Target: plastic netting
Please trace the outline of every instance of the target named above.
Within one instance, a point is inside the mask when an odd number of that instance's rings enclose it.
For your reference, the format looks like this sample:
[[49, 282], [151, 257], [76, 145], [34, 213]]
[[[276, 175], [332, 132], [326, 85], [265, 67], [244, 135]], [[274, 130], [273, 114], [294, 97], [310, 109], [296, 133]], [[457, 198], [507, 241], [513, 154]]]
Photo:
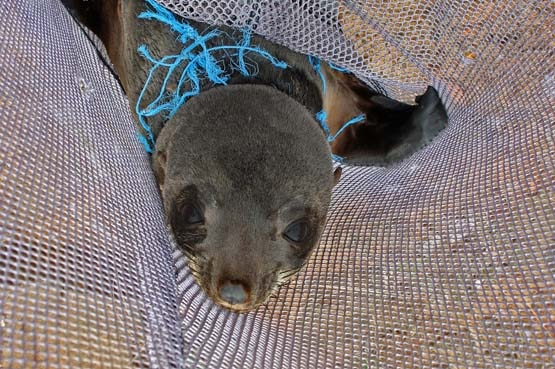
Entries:
[[346, 67], [365, 80], [376, 79], [391, 97], [409, 101], [430, 83], [439, 90], [450, 116], [449, 126], [431, 145], [392, 168], [347, 167], [335, 193], [323, 239], [307, 267], [268, 304], [252, 313], [239, 315], [221, 309], [206, 299], [189, 273], [182, 255], [173, 249], [167, 237], [161, 205], [146, 154], [138, 142], [127, 102], [108, 67], [101, 62], [94, 47], [57, 0], [2, 0], [0, 8], [0, 368], [555, 368], [555, 107], [555, 3], [551, 1], [298, 1], [160, 1], [176, 12], [208, 22], [249, 27], [275, 41]]

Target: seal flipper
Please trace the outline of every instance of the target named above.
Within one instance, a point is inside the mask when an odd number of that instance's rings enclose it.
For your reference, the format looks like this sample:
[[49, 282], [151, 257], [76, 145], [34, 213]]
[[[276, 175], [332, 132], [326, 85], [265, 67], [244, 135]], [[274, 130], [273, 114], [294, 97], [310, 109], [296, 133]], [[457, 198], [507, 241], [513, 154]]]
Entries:
[[385, 164], [390, 164], [401, 161], [427, 145], [446, 127], [448, 119], [447, 113], [436, 90], [429, 85], [425, 93], [415, 98], [417, 105], [411, 107], [412, 112], [406, 123], [404, 130], [400, 135], [396, 145], [391, 147], [391, 149], [386, 155]]
[[422, 95], [416, 97], [415, 100], [418, 105], [418, 107], [411, 118], [414, 126], [422, 126], [422, 143], [427, 144], [447, 125], [448, 116], [445, 108], [436, 90], [429, 85], [426, 92]]
[[371, 89], [353, 75], [335, 71], [328, 67], [324, 69], [329, 88], [324, 98], [324, 108], [328, 113], [328, 125], [332, 134], [338, 131], [344, 122], [353, 117], [362, 114], [366, 115], [366, 120], [346, 128], [331, 144], [333, 153], [344, 158], [346, 164], [384, 166], [398, 162], [406, 158], [429, 143], [447, 124], [447, 114], [435, 89], [429, 86], [424, 94], [416, 98], [417, 105], [409, 105], [390, 98]]

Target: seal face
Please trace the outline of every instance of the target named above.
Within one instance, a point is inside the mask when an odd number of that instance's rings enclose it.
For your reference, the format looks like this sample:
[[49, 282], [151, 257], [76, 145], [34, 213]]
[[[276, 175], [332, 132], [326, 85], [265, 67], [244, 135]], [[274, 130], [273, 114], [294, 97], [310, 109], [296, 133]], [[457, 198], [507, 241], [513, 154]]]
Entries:
[[188, 255], [190, 268], [203, 290], [218, 304], [236, 311], [250, 310], [265, 302], [279, 285], [295, 274], [304, 264], [317, 243], [324, 225], [334, 182], [330, 148], [312, 114], [295, 100], [271, 87], [260, 85], [231, 85], [211, 89], [193, 98], [168, 122], [158, 137], [154, 155], [154, 167], [160, 187], [169, 224], [177, 244]]

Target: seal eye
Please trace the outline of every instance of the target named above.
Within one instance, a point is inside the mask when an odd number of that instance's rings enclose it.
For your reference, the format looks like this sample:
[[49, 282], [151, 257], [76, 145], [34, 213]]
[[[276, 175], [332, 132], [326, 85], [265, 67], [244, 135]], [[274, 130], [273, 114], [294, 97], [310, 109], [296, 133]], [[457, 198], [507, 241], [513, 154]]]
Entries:
[[198, 225], [203, 223], [204, 221], [203, 215], [197, 206], [190, 204], [186, 204], [183, 208], [183, 210], [182, 210], [185, 221], [188, 225]]
[[294, 222], [287, 227], [283, 234], [283, 237], [290, 242], [296, 244], [301, 244], [305, 242], [309, 238], [310, 234], [310, 229], [308, 223], [305, 219], [301, 219]]

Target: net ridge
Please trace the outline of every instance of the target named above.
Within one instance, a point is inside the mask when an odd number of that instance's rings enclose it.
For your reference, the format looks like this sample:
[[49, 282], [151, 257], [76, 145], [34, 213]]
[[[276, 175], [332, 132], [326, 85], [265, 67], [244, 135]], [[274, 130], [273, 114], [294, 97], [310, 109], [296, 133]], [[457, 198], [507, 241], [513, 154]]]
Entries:
[[212, 304], [197, 286], [183, 256], [168, 240], [162, 209], [148, 158], [137, 139], [128, 104], [108, 67], [100, 61], [94, 48], [58, 1], [8, 0], [0, 10], [0, 231], [0, 367], [13, 368], [303, 368], [555, 368], [555, 213], [555, 132], [554, 4], [550, 0], [489, 2], [476, 0], [420, 1], [275, 1], [163, 0], [158, 3], [187, 18], [249, 30], [281, 44], [346, 69], [395, 98], [409, 103], [430, 84], [438, 90], [449, 114], [449, 125], [430, 145], [403, 162], [390, 168], [345, 167], [341, 183], [335, 188], [324, 236], [306, 268], [265, 306], [250, 314], [233, 314]]

